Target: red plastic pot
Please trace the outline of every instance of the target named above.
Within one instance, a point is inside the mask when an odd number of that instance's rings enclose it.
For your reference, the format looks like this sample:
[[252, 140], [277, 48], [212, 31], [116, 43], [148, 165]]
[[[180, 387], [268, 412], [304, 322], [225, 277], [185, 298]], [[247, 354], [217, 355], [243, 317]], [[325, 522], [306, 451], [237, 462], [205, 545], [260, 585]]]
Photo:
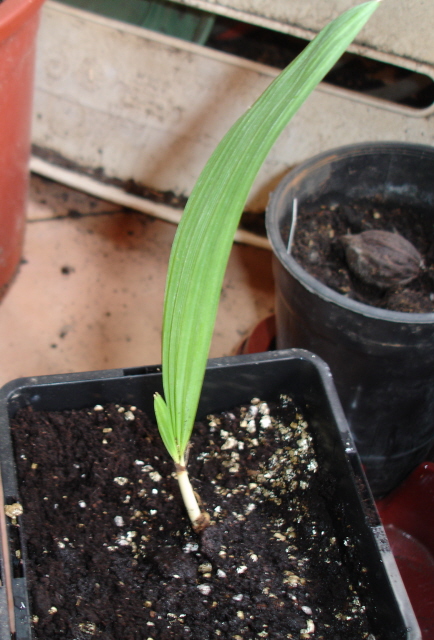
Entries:
[[420, 626], [423, 640], [432, 640], [434, 636], [434, 462], [425, 462], [415, 469], [403, 484], [385, 498], [377, 502], [377, 507], [400, 572]]
[[40, 10], [44, 0], [4, 0], [0, 5], [0, 297], [4, 294], [20, 263], [24, 233], [28, 186], [28, 167], [30, 152], [32, 103], [36, 37]]
[[255, 326], [250, 334], [242, 343], [237, 350], [237, 354], [249, 354], [260, 353], [275, 349], [276, 328], [275, 315], [271, 314], [263, 319]]

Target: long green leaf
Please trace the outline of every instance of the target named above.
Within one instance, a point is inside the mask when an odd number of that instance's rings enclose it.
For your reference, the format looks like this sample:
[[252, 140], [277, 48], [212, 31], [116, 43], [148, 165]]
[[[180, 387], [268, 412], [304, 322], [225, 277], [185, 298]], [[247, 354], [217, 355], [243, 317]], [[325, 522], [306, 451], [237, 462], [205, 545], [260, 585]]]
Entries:
[[161, 434], [170, 454], [176, 462], [182, 461], [184, 452], [190, 438], [199, 400], [224, 274], [236, 229], [254, 179], [273, 144], [286, 125], [309, 95], [340, 57], [378, 6], [378, 0], [372, 0], [347, 11], [325, 27], [295, 60], [276, 78], [255, 103], [233, 126], [217, 147], [202, 172], [191, 194], [175, 237], [169, 264], [164, 307], [162, 359], [164, 392], [167, 406], [164, 410], [162, 397], [156, 399], [156, 414]]

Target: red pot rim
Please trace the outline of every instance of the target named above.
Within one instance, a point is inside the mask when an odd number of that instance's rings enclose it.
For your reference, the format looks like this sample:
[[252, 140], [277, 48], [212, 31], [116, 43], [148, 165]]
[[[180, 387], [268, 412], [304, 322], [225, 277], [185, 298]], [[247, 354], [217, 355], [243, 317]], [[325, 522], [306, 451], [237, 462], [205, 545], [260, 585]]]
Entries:
[[44, 0], [4, 0], [0, 4], [0, 41], [5, 40], [18, 30], [36, 13], [43, 4]]

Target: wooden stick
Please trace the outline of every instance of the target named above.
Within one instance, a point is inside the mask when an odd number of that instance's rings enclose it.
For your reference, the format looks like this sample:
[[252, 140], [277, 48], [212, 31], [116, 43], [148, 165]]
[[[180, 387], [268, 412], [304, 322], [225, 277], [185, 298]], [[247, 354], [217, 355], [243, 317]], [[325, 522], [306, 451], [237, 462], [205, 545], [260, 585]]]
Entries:
[[1, 465], [0, 468], [0, 536], [3, 558], [3, 562], [5, 578], [5, 584], [10, 631], [11, 635], [16, 633], [14, 605], [12, 579], [12, 575], [6, 522], [5, 507], [3, 484], [2, 480]]

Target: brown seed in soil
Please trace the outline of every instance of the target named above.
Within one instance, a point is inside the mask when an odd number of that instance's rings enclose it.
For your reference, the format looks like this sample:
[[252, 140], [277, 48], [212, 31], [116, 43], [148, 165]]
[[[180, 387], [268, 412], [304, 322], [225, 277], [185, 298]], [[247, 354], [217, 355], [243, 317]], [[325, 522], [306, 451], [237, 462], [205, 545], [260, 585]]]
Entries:
[[345, 250], [346, 260], [351, 271], [364, 283], [386, 289], [407, 284], [419, 276], [423, 267], [422, 256], [414, 246], [400, 234], [379, 230], [369, 230], [355, 235], [345, 235], [340, 238]]

